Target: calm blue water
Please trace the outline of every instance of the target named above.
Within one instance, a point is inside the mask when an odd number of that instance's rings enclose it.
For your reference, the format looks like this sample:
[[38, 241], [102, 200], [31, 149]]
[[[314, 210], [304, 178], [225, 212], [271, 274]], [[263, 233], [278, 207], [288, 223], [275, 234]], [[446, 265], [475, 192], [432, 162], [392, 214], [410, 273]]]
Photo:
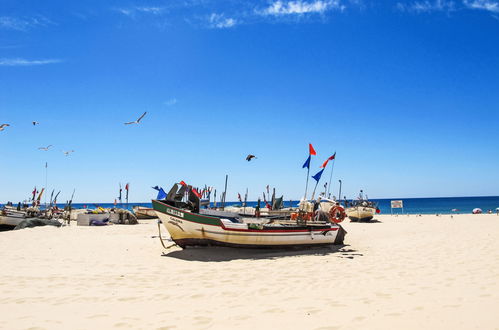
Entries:
[[[417, 214], [448, 214], [453, 213], [451, 209], [458, 209], [458, 213], [471, 213], [474, 208], [481, 208], [485, 213], [488, 210], [496, 211], [496, 208], [499, 208], [499, 196], [491, 196], [489, 197], [456, 197], [434, 198], [398, 198], [404, 202], [404, 213]], [[382, 214], [390, 214], [390, 201], [393, 199], [372, 199], [377, 202]], [[95, 208], [97, 204], [93, 203], [77, 203], [72, 206], [78, 208], [88, 207], [89, 208]], [[129, 209], [136, 205], [147, 207], [152, 207], [151, 203], [129, 203], [128, 206]], [[297, 206], [298, 201], [285, 201], [283, 206], [287, 207], [291, 204], [293, 207]], [[114, 206], [112, 203], [100, 203], [99, 206], [106, 208], [110, 208]], [[227, 202], [227, 205], [240, 205], [240, 202]], [[256, 201], [248, 202], [248, 206], [256, 206]], [[394, 213], [402, 213], [401, 209], [394, 209]], [[126, 208], [126, 204], [117, 206]], [[59, 207], [63, 207], [63, 204], [59, 204]], [[0, 207], [4, 205], [0, 204]]]

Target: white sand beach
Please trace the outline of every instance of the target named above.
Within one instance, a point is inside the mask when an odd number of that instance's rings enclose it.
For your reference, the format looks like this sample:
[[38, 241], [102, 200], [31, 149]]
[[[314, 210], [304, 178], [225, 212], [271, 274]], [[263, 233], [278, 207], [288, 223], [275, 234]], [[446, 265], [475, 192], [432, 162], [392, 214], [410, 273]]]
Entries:
[[220, 328], [267, 329], [499, 329], [499, 215], [397, 216], [381, 215], [375, 223], [343, 223], [347, 233], [343, 247], [294, 251], [246, 250], [223, 248], [200, 248], [163, 250], [158, 239], [156, 221], [145, 221], [135, 226], [117, 225], [105, 227], [43, 227], [0, 233], [1, 268], [0, 297], [0, 329], [96, 329], [119, 328], [152, 329]]

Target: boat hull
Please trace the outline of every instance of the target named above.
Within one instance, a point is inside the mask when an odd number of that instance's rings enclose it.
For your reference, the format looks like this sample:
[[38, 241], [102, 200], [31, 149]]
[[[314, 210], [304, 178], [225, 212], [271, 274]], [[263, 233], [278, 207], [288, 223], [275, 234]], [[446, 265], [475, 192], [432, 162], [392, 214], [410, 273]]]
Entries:
[[368, 221], [372, 220], [376, 212], [375, 208], [360, 206], [354, 206], [356, 207], [351, 207], [346, 209], [345, 211], [347, 215], [351, 221]]
[[292, 229], [276, 226], [271, 228], [267, 227], [260, 229], [250, 229], [246, 223], [234, 223], [227, 219], [196, 214], [185, 210], [176, 208], [159, 201], [153, 201], [153, 206], [163, 224], [170, 234], [173, 241], [180, 246], [184, 247], [192, 245], [203, 246], [213, 245], [235, 247], [260, 248], [283, 248], [339, 244], [343, 244], [345, 232], [342, 227], [335, 224], [323, 226], [296, 226]]
[[24, 217], [14, 216], [4, 216], [0, 215], [0, 225], [7, 227], [11, 227], [13, 228], [15, 227], [25, 219]]
[[137, 219], [152, 219], [157, 218], [156, 212], [154, 209], [143, 207], [134, 207], [133, 210], [134, 214], [136, 215]]

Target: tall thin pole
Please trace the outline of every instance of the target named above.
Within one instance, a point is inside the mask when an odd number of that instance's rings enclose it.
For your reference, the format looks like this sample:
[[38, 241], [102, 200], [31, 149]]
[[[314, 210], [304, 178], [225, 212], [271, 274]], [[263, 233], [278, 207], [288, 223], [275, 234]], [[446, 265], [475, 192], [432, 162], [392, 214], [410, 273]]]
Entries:
[[[46, 172], [45, 189], [46, 192], [47, 190], [48, 174], [48, 163], [46, 162], [45, 166]], [[47, 203], [46, 198], [47, 200], [47, 194], [45, 194], [44, 202], [45, 204], [45, 209], [47, 209]]]
[[307, 195], [308, 185], [309, 179], [310, 167], [310, 163], [307, 165], [309, 165], [307, 171], [306, 186], [304, 198], [305, 200], [307, 199]]
[[338, 180], [339, 182], [339, 192], [338, 199], [341, 205], [341, 194], [342, 184], [342, 180]]
[[225, 207], [226, 195], [227, 189], [228, 175], [226, 175], [225, 182], [224, 194], [223, 195], [222, 209], [223, 211]]
[[245, 214], [247, 202], [248, 192], [248, 188], [246, 188], [246, 190], [244, 202], [244, 208], [243, 213]]
[[313, 191], [311, 199], [313, 200], [315, 195], [316, 189], [318, 185], [319, 181], [317, 181]]
[[[328, 197], [330, 196], [330, 190], [332, 179], [334, 167], [335, 161], [335, 159], [333, 159], [333, 163], [331, 167], [330, 179], [329, 181], [327, 193]], [[335, 153], [336, 155], [336, 152]]]

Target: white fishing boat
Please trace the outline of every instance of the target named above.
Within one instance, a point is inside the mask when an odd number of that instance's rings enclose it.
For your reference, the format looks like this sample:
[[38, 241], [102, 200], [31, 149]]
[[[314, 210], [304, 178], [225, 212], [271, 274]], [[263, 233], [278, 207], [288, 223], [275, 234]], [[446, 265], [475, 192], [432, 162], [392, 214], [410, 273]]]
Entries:
[[349, 219], [354, 222], [359, 221], [368, 221], [372, 220], [376, 213], [379, 213], [379, 209], [377, 207], [376, 203], [370, 201], [366, 198], [364, 198], [362, 190], [361, 191], [358, 200], [353, 201], [349, 203], [345, 210], [345, 212]]
[[183, 202], [184, 191], [179, 196], [169, 199], [152, 201], [153, 207], [162, 223], [169, 233], [173, 241], [182, 248], [194, 245], [206, 246], [213, 245], [236, 247], [263, 248], [276, 247], [291, 247], [342, 244], [346, 231], [338, 224], [333, 221], [316, 221], [303, 219], [299, 216], [294, 218], [265, 218], [245, 217], [229, 212], [225, 213], [221, 211], [203, 213], [199, 208], [199, 199], [190, 191], [188, 201]]

